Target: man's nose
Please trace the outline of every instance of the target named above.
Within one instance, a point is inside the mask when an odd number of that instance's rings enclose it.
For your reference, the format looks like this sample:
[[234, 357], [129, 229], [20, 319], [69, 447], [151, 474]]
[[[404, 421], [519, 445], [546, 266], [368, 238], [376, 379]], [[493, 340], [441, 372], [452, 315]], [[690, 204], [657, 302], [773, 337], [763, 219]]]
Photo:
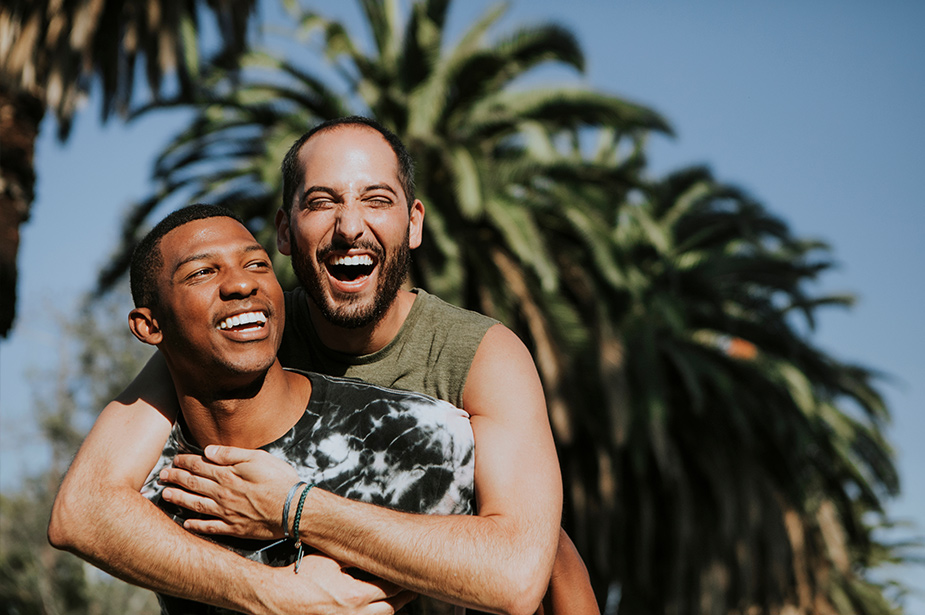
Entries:
[[226, 298], [237, 297], [247, 297], [255, 294], [257, 287], [257, 283], [253, 276], [240, 267], [235, 269], [226, 271], [221, 287], [222, 296]]
[[337, 210], [334, 233], [350, 245], [354, 244], [363, 234], [365, 230], [365, 221], [363, 215], [363, 209], [361, 205], [349, 202], [340, 205]]

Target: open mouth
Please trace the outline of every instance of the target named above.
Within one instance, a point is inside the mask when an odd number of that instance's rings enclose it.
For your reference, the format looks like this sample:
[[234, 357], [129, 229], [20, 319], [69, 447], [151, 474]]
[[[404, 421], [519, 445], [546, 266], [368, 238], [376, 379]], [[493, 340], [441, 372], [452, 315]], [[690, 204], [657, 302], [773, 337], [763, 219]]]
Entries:
[[261, 311], [256, 311], [252, 312], [247, 312], [228, 317], [219, 323], [220, 330], [237, 331], [242, 331], [261, 328], [266, 325], [267, 317], [265, 313]]
[[368, 254], [344, 256], [344, 255], [332, 256], [326, 260], [325, 266], [330, 275], [339, 281], [348, 282], [356, 281], [364, 278], [368, 276], [373, 272], [376, 263], [372, 256]]

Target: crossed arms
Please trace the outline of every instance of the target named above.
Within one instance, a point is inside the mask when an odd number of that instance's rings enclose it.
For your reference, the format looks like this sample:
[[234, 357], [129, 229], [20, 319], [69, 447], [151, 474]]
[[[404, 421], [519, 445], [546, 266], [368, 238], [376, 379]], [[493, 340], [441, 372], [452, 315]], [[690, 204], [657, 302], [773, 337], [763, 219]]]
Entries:
[[[561, 510], [561, 484], [541, 388], [530, 354], [512, 332], [497, 325], [486, 334], [473, 362], [464, 395], [464, 406], [471, 416], [476, 445], [475, 484], [480, 513], [475, 517], [411, 515], [354, 502], [320, 491], [309, 494], [303, 514], [303, 540], [346, 565], [365, 569], [387, 581], [371, 584], [352, 579], [329, 560], [317, 556], [302, 564], [312, 567], [309, 574], [292, 575], [291, 569], [275, 569], [255, 564], [182, 530], [140, 495], [139, 490], [167, 438], [176, 408], [165, 366], [154, 360], [117, 400], [107, 405], [76, 457], [57, 497], [49, 530], [50, 541], [135, 584], [166, 593], [253, 613], [282, 612], [298, 604], [301, 611], [343, 597], [328, 595], [341, 588], [354, 605], [369, 603], [367, 612], [391, 612], [409, 598], [396, 585], [455, 603], [495, 612], [532, 613], [546, 590], [556, 550]], [[279, 510], [291, 482], [281, 477], [250, 485], [256, 510], [250, 517], [275, 519], [279, 533]], [[254, 462], [234, 457], [235, 449], [222, 449], [236, 463], [209, 466], [224, 477], [247, 475]], [[256, 525], [244, 519], [239, 526], [215, 522], [190, 529], [254, 534]], [[185, 480], [204, 480], [171, 470], [180, 485]], [[191, 506], [217, 506], [216, 500], [204, 497]], [[202, 498], [170, 489], [177, 498]]]

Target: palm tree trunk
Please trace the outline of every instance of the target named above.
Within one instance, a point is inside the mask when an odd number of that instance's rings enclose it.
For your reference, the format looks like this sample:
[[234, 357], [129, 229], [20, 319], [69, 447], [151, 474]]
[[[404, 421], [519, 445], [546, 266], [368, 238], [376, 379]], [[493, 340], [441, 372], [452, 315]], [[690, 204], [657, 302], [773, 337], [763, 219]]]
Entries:
[[0, 85], [0, 337], [6, 337], [12, 327], [16, 309], [17, 263], [20, 225], [28, 220], [34, 196], [35, 173], [34, 168], [34, 150], [40, 124], [45, 112], [44, 106], [38, 98], [25, 92], [16, 92]]

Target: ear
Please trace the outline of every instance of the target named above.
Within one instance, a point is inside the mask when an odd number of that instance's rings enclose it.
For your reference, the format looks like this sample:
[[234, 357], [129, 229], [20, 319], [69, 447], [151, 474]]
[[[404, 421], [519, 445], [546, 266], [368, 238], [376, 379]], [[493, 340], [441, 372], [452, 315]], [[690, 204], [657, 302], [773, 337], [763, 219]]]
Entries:
[[290, 228], [289, 217], [282, 208], [277, 211], [275, 221], [277, 232], [277, 248], [280, 253], [287, 256], [291, 256], [290, 235]]
[[130, 329], [134, 336], [142, 342], [151, 345], [155, 346], [159, 344], [163, 341], [163, 334], [157, 322], [149, 308], [135, 308], [129, 314], [128, 320]]
[[415, 249], [421, 245], [423, 232], [423, 221], [425, 213], [425, 209], [423, 203], [417, 198], [412, 205], [410, 210], [409, 231], [409, 245], [410, 249]]

